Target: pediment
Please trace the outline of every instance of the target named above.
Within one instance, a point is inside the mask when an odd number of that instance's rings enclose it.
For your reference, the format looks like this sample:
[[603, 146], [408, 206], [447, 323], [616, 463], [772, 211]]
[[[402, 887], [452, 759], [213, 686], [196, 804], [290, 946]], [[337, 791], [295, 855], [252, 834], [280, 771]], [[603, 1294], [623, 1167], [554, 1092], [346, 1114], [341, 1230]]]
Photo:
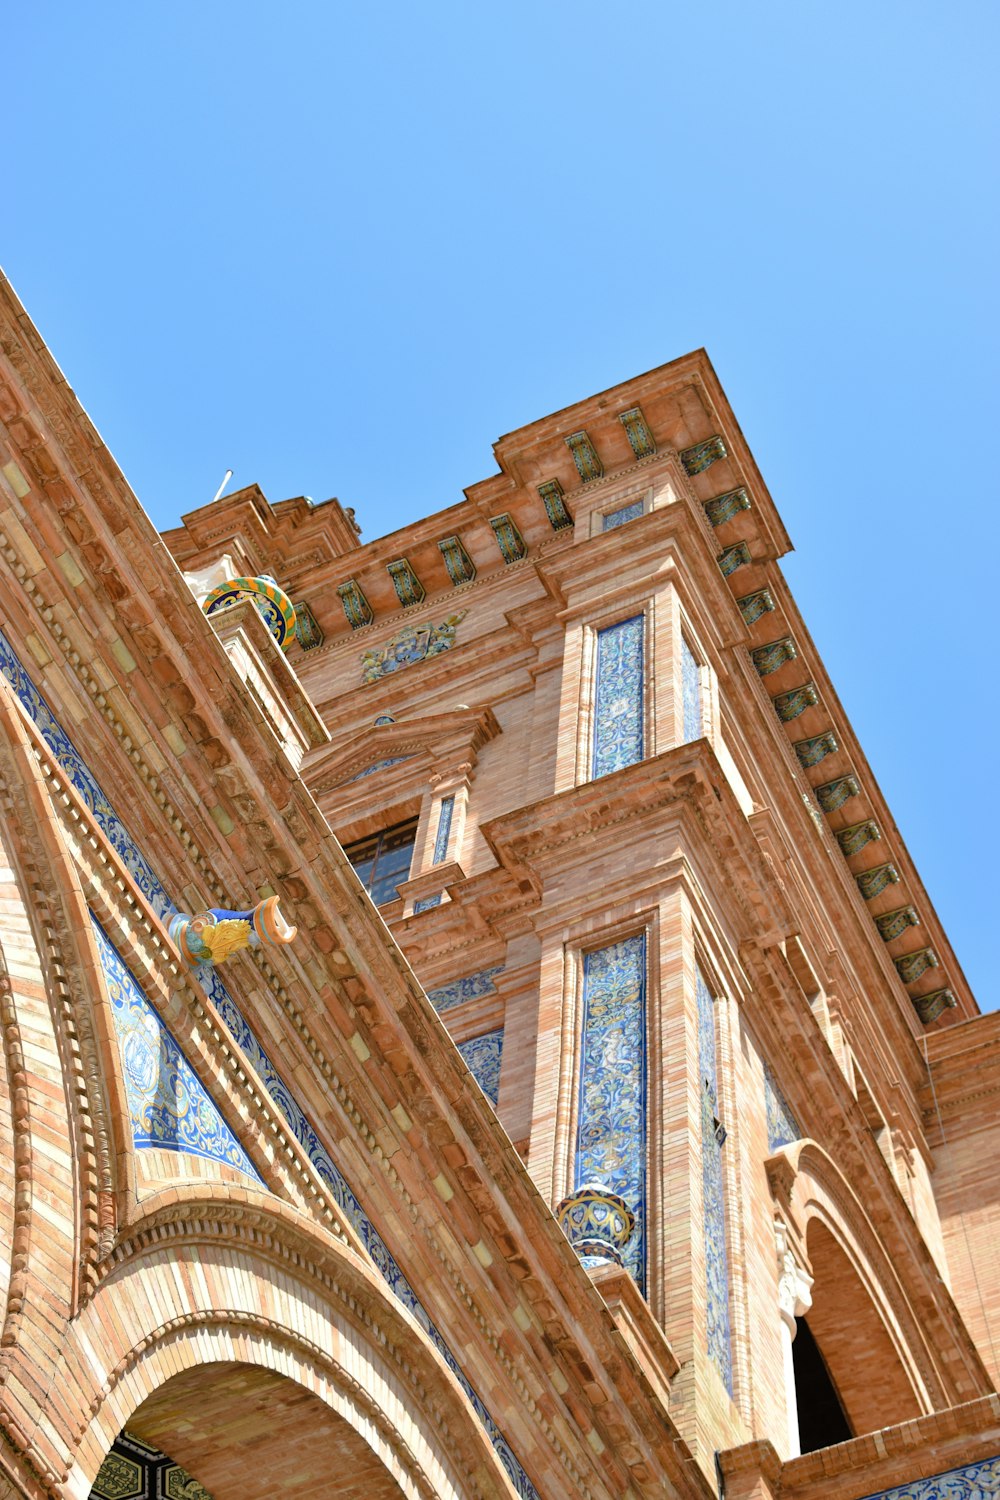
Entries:
[[312, 794], [317, 796], [361, 778], [388, 763], [421, 756], [423, 764], [441, 774], [462, 766], [474, 767], [481, 747], [501, 733], [499, 723], [488, 705], [408, 718], [391, 723], [374, 724], [353, 735], [348, 743], [337, 742], [311, 757], [302, 770]]

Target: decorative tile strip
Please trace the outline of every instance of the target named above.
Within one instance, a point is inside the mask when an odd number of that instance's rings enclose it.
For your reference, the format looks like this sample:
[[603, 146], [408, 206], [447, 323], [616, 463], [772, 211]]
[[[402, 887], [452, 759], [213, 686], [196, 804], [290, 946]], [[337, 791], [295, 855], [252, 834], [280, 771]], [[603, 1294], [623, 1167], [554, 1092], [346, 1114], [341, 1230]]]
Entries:
[[679, 456], [688, 475], [693, 477], [703, 472], [718, 460], [726, 458], [728, 453], [723, 439], [719, 434], [681, 451]]
[[499, 1029], [459, 1044], [458, 1049], [477, 1083], [494, 1108], [497, 1108], [502, 1058], [504, 1030]]
[[589, 437], [584, 430], [565, 438], [566, 443], [572, 455], [581, 481], [586, 482], [603, 476], [603, 466]]
[[702, 1175], [707, 1306], [707, 1344], [709, 1353], [728, 1391], [732, 1395], [732, 1363], [723, 1175], [721, 1153], [726, 1134], [719, 1118], [715, 1022], [715, 1003], [699, 967], [696, 974], [701, 1124]]
[[850, 798], [859, 795], [859, 785], [853, 775], [845, 775], [815, 788], [815, 794], [823, 811], [829, 814], [837, 810]]
[[524, 558], [527, 554], [527, 549], [522, 536], [509, 514], [502, 514], [489, 520], [505, 563], [510, 564]]
[[434, 908], [440, 905], [442, 900], [442, 894], [439, 892], [427, 897], [423, 898], [414, 902], [413, 907], [413, 913], [418, 914], [426, 910]]
[[740, 567], [750, 564], [752, 560], [750, 551], [746, 542], [739, 542], [723, 550], [717, 559], [718, 565], [724, 577], [729, 577]]
[[[199, 980], [238, 1045], [243, 1050], [322, 1181], [326, 1184], [359, 1236], [392, 1294], [418, 1318], [460, 1384], [514, 1486], [519, 1500], [540, 1500], [538, 1493], [486, 1406], [462, 1370], [443, 1337], [429, 1317], [375, 1226], [316, 1134], [300, 1106], [273, 1067], [213, 965], [200, 969]], [[10, 682], [56, 760], [82, 797], [144, 896], [161, 919], [175, 914], [178, 910], [90, 772], [0, 630], [0, 673]]]
[[842, 851], [847, 858], [856, 854], [869, 843], [881, 838], [881, 832], [876, 822], [870, 818], [858, 823], [837, 831], [836, 837]]
[[498, 965], [472, 974], [444, 986], [427, 992], [428, 998], [437, 1012], [441, 1013], [465, 1002], [495, 992], [494, 978], [503, 971], [503, 965]]
[[303, 651], [314, 649], [322, 645], [325, 639], [324, 634], [318, 625], [309, 605], [301, 601], [295, 604], [295, 634]]
[[803, 1134], [766, 1060], [763, 1066], [768, 1145], [769, 1151], [773, 1152], [794, 1141], [802, 1138]]
[[920, 919], [913, 905], [907, 905], [875, 917], [875, 923], [884, 942], [889, 943], [899, 937], [912, 926], [920, 925]]
[[701, 737], [703, 730], [701, 672], [698, 662], [683, 634], [681, 640], [682, 711], [683, 729], [683, 743], [689, 743]]
[[815, 685], [810, 682], [790, 691], [778, 695], [771, 700], [782, 723], [790, 723], [810, 707], [817, 706], [819, 702], [819, 696]]
[[443, 557], [452, 584], [456, 586], [473, 581], [476, 576], [476, 568], [458, 536], [456, 535], [439, 540], [438, 545]]
[[653, 436], [640, 408], [637, 406], [618, 415], [624, 428], [634, 455], [638, 459], [652, 456], [656, 451], [656, 445]]
[[368, 650], [361, 655], [362, 684], [374, 682], [409, 665], [414, 664], [450, 649], [455, 643], [457, 627], [465, 617], [466, 610], [449, 615], [440, 625], [405, 626], [384, 647]]
[[446, 858], [452, 822], [455, 799], [453, 794], [440, 799], [439, 814], [432, 863], [436, 865], [442, 863]]
[[643, 718], [644, 696], [644, 616], [640, 614], [622, 622], [598, 631], [595, 676], [592, 775], [595, 779], [642, 760], [644, 756], [644, 731]]
[[737, 599], [737, 603], [746, 625], [750, 627], [765, 614], [775, 609], [775, 604], [769, 589], [764, 588]]
[[421, 603], [426, 596], [425, 591], [409, 563], [406, 559], [400, 559], [385, 565], [392, 579], [397, 597], [402, 605], [406, 607]]
[[602, 532], [608, 532], [643, 516], [644, 506], [643, 501], [640, 499], [609, 513], [605, 513], [602, 517]]
[[899, 1486], [868, 1497], [868, 1500], [982, 1500], [1000, 1493], [1000, 1457], [992, 1457], [976, 1463], [947, 1471], [921, 1480], [910, 1480]]
[[866, 901], [872, 900], [890, 885], [899, 882], [899, 875], [892, 863], [886, 863], [856, 875], [856, 880], [860, 893]]
[[811, 737], [795, 742], [793, 747], [801, 766], [805, 769], [813, 767], [828, 755], [836, 752], [839, 748], [835, 734], [831, 731], [827, 731], [817, 736]]
[[[945, 1009], [956, 1007], [957, 1002], [950, 989], [943, 988], [917, 998], [910, 997], [920, 1019], [924, 1024], [930, 1024], [940, 1016]], [[994, 1479], [1000, 1479], [1000, 1459], [997, 1459], [997, 1468], [994, 1472]], [[978, 1500], [979, 1491], [972, 1489], [970, 1493], [970, 1500], [974, 1497]]]
[[751, 509], [751, 502], [745, 488], [740, 487], [734, 490], [722, 494], [704, 503], [703, 508], [708, 521], [713, 527], [717, 527], [729, 521], [742, 511]]
[[904, 984], [912, 984], [930, 969], [938, 967], [939, 961], [937, 956], [932, 948], [927, 947], [894, 959], [894, 963], [898, 973]]
[[134, 1145], [138, 1148], [164, 1149], [215, 1160], [238, 1169], [259, 1181], [258, 1173], [173, 1038], [92, 912], [91, 920], [105, 978], [120, 1055]]
[[791, 637], [786, 637], [751, 649], [750, 655], [758, 674], [762, 677], [771, 674], [797, 657], [797, 649]]
[[624, 1255], [624, 1262], [642, 1290], [645, 1277], [646, 1039], [645, 1005], [646, 989], [645, 933], [641, 933], [584, 956], [580, 1086], [574, 1186], [599, 1182], [621, 1197], [635, 1216], [636, 1227]]
[[352, 579], [337, 587], [337, 592], [342, 602], [346, 617], [353, 630], [372, 623], [374, 616], [366, 597], [357, 582]]
[[557, 478], [538, 485], [538, 492], [544, 504], [547, 516], [553, 529], [557, 531], [571, 526], [575, 523], [565, 504], [562, 487]]

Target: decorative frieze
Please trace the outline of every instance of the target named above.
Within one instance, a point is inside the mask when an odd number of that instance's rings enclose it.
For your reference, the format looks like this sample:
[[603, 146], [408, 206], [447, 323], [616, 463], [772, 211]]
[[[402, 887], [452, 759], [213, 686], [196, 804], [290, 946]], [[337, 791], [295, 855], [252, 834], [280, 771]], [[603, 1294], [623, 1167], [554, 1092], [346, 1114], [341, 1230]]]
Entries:
[[920, 925], [920, 918], [913, 905], [906, 905], [875, 917], [875, 923], [884, 942], [889, 943], [899, 937], [912, 926]]
[[758, 674], [762, 677], [771, 674], [797, 658], [797, 649], [791, 637], [785, 637], [751, 649], [750, 655]]
[[723, 438], [719, 435], [715, 435], [682, 451], [679, 455], [684, 468], [689, 476], [694, 477], [708, 469], [714, 462], [726, 458], [728, 454]]
[[295, 635], [303, 651], [312, 650], [322, 645], [325, 639], [324, 634], [318, 625], [309, 605], [300, 601], [294, 605], [295, 617]]
[[653, 436], [640, 408], [637, 406], [619, 415], [619, 419], [626, 433], [629, 443], [636, 458], [641, 459], [651, 456], [656, 452], [656, 445]]
[[602, 477], [604, 472], [602, 464], [586, 431], [581, 431], [567, 437], [565, 441], [573, 457], [575, 465], [581, 481], [586, 482]]
[[899, 882], [899, 875], [892, 863], [886, 863], [862, 872], [855, 877], [861, 895], [867, 901], [872, 900], [890, 885]]
[[825, 731], [819, 735], [805, 738], [794, 743], [793, 747], [800, 764], [806, 770], [820, 763], [826, 756], [837, 752], [839, 747], [834, 731]]
[[839, 845], [845, 857], [850, 857], [856, 854], [869, 843], [881, 839], [881, 832], [876, 822], [870, 819], [866, 819], [856, 824], [837, 831], [836, 836]]
[[715, 1024], [715, 1003], [699, 967], [696, 971], [699, 1070], [700, 1074], [701, 1142], [706, 1288], [707, 1350], [728, 1390], [732, 1394], [732, 1361], [722, 1153], [726, 1133], [719, 1117]]
[[605, 513], [602, 517], [602, 531], [606, 532], [617, 528], [642, 516], [644, 511], [643, 501], [639, 499], [611, 512]]
[[707, 519], [713, 527], [717, 527], [731, 520], [742, 511], [751, 509], [751, 502], [746, 490], [742, 486], [730, 491], [719, 495], [702, 504]]
[[625, 1265], [643, 1290], [645, 1274], [646, 1079], [646, 966], [644, 932], [583, 956], [581, 1061], [575, 1175], [575, 1185], [598, 1184], [622, 1198], [635, 1218], [635, 1230], [623, 1255]]
[[908, 1480], [901, 1485], [870, 1496], [868, 1500], [986, 1500], [1000, 1493], [1000, 1455], [922, 1479]]
[[456, 586], [473, 581], [476, 576], [476, 568], [458, 536], [456, 535], [439, 540], [438, 544], [452, 584]]
[[595, 673], [592, 772], [594, 779], [644, 759], [644, 616], [640, 614], [598, 631]]
[[741, 541], [725, 549], [717, 558], [717, 563], [724, 577], [729, 577], [742, 566], [750, 565], [752, 559], [750, 551], [746, 542]]
[[775, 609], [775, 604], [769, 589], [763, 588], [741, 597], [736, 601], [747, 627], [751, 626], [765, 614]]
[[454, 795], [449, 795], [441, 799], [439, 807], [438, 823], [433, 854], [433, 864], [440, 864], [446, 859], [451, 828], [455, 801]]
[[527, 548], [519, 530], [509, 514], [505, 513], [489, 519], [504, 562], [509, 564], [522, 560], [527, 554]]
[[557, 531], [570, 527], [575, 523], [565, 504], [562, 486], [558, 479], [553, 479], [538, 486], [538, 492], [543, 502], [547, 516], [553, 529]]
[[426, 596], [424, 589], [407, 559], [403, 558], [390, 562], [386, 566], [393, 583], [397, 597], [401, 605], [407, 607], [422, 603]]
[[346, 617], [352, 629], [357, 629], [372, 623], [374, 616], [367, 599], [356, 580], [351, 579], [337, 587], [337, 592], [341, 600]]
[[790, 723], [809, 708], [819, 705], [819, 694], [814, 684], [810, 682], [799, 687], [775, 696], [772, 700], [775, 710], [782, 723]]
[[933, 949], [929, 947], [921, 949], [894, 959], [894, 964], [899, 975], [904, 984], [912, 984], [930, 969], [938, 967], [939, 961], [937, 956]]
[[848, 774], [814, 788], [816, 797], [823, 811], [830, 815], [837, 810], [849, 799], [859, 794], [859, 784], [853, 775]]
[[[941, 1015], [945, 1009], [956, 1007], [957, 1003], [951, 989], [943, 988], [916, 998], [910, 997], [920, 1019], [925, 1025], [929, 1025]], [[998, 1461], [998, 1477], [1000, 1477], [1000, 1461]]]
[[361, 658], [363, 684], [374, 682], [403, 668], [439, 654], [451, 648], [455, 643], [457, 627], [465, 617], [466, 610], [448, 616], [440, 625], [405, 626], [385, 646], [363, 652]]

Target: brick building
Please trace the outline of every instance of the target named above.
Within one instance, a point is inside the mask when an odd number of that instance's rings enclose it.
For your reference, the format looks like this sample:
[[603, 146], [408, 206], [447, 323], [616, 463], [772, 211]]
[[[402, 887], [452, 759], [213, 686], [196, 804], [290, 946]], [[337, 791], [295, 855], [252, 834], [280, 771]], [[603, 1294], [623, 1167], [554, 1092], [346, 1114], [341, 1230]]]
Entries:
[[904, 1486], [909, 1496], [994, 1494], [1000, 1485], [998, 1178], [1000, 1017], [979, 1011], [781, 574], [786, 532], [704, 352], [690, 355], [502, 438], [495, 473], [450, 508], [370, 543], [336, 501], [268, 500], [252, 486], [192, 513], [159, 538], [5, 281], [0, 287], [0, 986], [5, 1057], [0, 1077], [0, 1497], [58, 1497], [541, 1497], [852, 1500]]

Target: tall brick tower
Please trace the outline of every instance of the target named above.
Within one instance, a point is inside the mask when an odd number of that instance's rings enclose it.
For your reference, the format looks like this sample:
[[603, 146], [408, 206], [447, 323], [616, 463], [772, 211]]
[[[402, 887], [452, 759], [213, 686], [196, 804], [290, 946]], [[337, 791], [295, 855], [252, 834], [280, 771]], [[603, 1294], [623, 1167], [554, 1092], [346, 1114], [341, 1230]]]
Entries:
[[781, 575], [787, 535], [705, 353], [692, 354], [500, 439], [495, 473], [447, 509], [371, 543], [337, 502], [269, 501], [253, 486], [193, 513], [159, 539], [6, 284], [0, 288], [0, 842], [0, 977], [6, 1065], [0, 1084], [1, 1497], [490, 1497], [787, 1496], [845, 1500], [891, 1491], [961, 1500], [1000, 1486], [997, 1379], [1000, 1026], [979, 1010]]

